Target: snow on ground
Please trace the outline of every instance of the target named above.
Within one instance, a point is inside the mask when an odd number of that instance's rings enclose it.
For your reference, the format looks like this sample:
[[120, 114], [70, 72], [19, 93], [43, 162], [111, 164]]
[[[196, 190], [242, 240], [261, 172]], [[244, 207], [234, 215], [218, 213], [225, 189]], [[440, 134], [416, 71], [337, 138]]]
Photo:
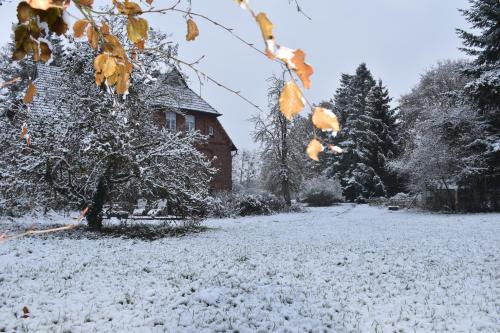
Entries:
[[[390, 212], [382, 208], [344, 205], [330, 208], [312, 209], [307, 213], [208, 221], [211, 231], [179, 238], [167, 238], [151, 242], [122, 238], [84, 239], [59, 238], [55, 236], [26, 238], [0, 244], [0, 331], [35, 332], [490, 332], [500, 333], [500, 214], [460, 215], [443, 215], [409, 212]], [[30, 309], [30, 318], [21, 318], [23, 305]]]

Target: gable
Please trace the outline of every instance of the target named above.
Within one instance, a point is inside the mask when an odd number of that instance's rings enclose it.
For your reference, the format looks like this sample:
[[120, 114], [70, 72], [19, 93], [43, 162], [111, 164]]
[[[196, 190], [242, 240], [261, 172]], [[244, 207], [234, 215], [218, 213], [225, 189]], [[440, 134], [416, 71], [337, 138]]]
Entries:
[[151, 89], [167, 90], [169, 94], [162, 94], [154, 99], [152, 103], [162, 107], [167, 107], [207, 113], [218, 116], [222, 115], [217, 111], [189, 87], [181, 73], [175, 68], [168, 73], [160, 75]]

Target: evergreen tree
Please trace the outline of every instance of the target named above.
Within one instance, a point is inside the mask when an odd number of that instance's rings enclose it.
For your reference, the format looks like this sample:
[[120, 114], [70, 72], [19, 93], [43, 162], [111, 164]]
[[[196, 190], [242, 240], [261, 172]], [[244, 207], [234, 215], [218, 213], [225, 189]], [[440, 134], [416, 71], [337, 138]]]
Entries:
[[496, 108], [496, 113], [500, 108], [500, 2], [496, 0], [470, 0], [471, 9], [461, 10], [466, 19], [479, 34], [476, 34], [459, 29], [457, 29], [459, 35], [462, 39], [465, 47], [463, 49], [466, 53], [474, 57], [474, 61], [466, 66], [466, 70], [467, 74], [471, 75], [474, 79], [467, 87], [471, 94], [477, 99], [481, 106]]
[[344, 153], [338, 158], [333, 158], [327, 163], [331, 165], [328, 172], [330, 176], [337, 176], [340, 180], [347, 200], [351, 201], [361, 196], [367, 197], [384, 194], [384, 189], [380, 179], [371, 166], [368, 148], [370, 144], [376, 144], [377, 138], [369, 131], [372, 120], [367, 111], [367, 98], [375, 83], [371, 73], [365, 64], [361, 64], [357, 69], [355, 75], [342, 74], [341, 85], [337, 90], [334, 99], [334, 110], [338, 114], [343, 126], [339, 136], [339, 146], [344, 149]]
[[473, 33], [458, 29], [458, 34], [462, 39], [465, 47], [463, 49], [466, 53], [474, 57], [474, 61], [464, 67], [466, 72], [473, 80], [466, 86], [466, 90], [480, 108], [480, 115], [486, 119], [487, 125], [480, 139], [486, 147], [484, 156], [489, 167], [486, 176], [488, 184], [498, 192], [500, 185], [500, 2], [496, 0], [471, 0], [471, 9], [461, 10], [466, 19], [477, 33]]
[[340, 86], [337, 90], [332, 103], [323, 103], [324, 107], [332, 108], [338, 116], [342, 124], [342, 128], [337, 139], [338, 145], [344, 149], [344, 153], [338, 157], [327, 158], [325, 162], [328, 176], [340, 179], [347, 200], [352, 201], [361, 197], [365, 198], [390, 195], [397, 193], [399, 189], [397, 176], [388, 168], [388, 161], [397, 155], [397, 119], [394, 111], [390, 106], [391, 99], [387, 90], [380, 81], [376, 83], [366, 65], [362, 63], [357, 69], [355, 75], [343, 74], [341, 78]]
[[383, 86], [382, 80], [379, 80], [377, 85], [372, 89], [367, 97], [367, 113], [371, 119], [370, 123], [371, 125], [369, 132], [377, 138], [374, 144], [367, 147], [370, 152], [371, 165], [384, 184], [385, 190], [388, 195], [394, 195], [400, 191], [400, 182], [397, 176], [388, 166], [388, 161], [395, 158], [398, 154], [398, 124], [398, 120], [397, 115], [390, 105], [391, 99], [387, 88]]

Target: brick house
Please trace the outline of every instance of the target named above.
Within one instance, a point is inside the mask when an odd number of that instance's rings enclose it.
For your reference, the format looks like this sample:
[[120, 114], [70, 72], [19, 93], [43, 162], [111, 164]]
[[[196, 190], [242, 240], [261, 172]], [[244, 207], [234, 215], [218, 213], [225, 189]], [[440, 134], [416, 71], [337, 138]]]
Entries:
[[[211, 159], [215, 158], [213, 164], [218, 171], [213, 180], [211, 186], [213, 191], [230, 191], [232, 187], [232, 159], [237, 149], [218, 119], [222, 115], [212, 107], [189, 87], [182, 75], [177, 70], [173, 70], [167, 74], [159, 75], [155, 90], [159, 88], [163, 90], [154, 101], [150, 101], [154, 106], [155, 112], [153, 116], [158, 119], [159, 126], [165, 126], [172, 130], [180, 131], [191, 130], [197, 130], [208, 137], [208, 142], [197, 148]], [[38, 91], [31, 109], [53, 110], [52, 96], [58, 96], [58, 78], [62, 75], [60, 67], [38, 64], [36, 68], [36, 78], [35, 82]]]
[[156, 114], [159, 124], [172, 130], [183, 131], [196, 130], [208, 136], [208, 143], [198, 147], [207, 157], [214, 160], [214, 167], [219, 170], [212, 181], [212, 189], [216, 191], [230, 191], [232, 188], [232, 159], [237, 149], [218, 119], [222, 115], [211, 106], [191, 89], [190, 89], [181, 73], [175, 69], [168, 73], [159, 76], [160, 84], [172, 93], [169, 95], [163, 95], [154, 101], [155, 109], [164, 107], [165, 111], [161, 111]]

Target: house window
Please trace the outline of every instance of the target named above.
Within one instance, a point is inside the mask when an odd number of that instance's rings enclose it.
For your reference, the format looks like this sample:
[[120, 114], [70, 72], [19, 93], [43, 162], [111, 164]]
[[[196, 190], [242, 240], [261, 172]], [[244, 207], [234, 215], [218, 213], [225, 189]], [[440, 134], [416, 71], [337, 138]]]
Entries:
[[186, 115], [186, 130], [189, 131], [194, 131], [195, 129], [195, 116], [193, 115]]
[[166, 112], [166, 125], [167, 129], [175, 131], [177, 127], [176, 124], [176, 113], [174, 112], [168, 111], [170, 112]]
[[208, 133], [210, 136], [214, 136], [214, 128], [211, 126], [209, 126], [208, 129]]

